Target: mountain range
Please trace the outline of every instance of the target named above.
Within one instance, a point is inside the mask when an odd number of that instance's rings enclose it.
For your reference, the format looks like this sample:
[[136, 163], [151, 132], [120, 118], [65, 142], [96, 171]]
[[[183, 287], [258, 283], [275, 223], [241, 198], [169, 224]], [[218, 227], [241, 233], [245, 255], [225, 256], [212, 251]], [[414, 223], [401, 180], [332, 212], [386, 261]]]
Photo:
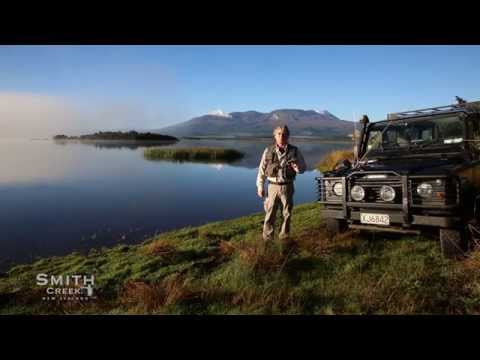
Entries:
[[354, 124], [350, 121], [342, 120], [327, 111], [306, 110], [292, 109], [280, 109], [265, 113], [256, 111], [252, 111], [225, 113], [220, 110], [177, 124], [150, 131], [176, 136], [271, 136], [275, 126], [286, 124], [289, 128], [292, 136], [312, 136], [331, 139], [335, 139], [339, 138], [344, 139], [353, 132]]

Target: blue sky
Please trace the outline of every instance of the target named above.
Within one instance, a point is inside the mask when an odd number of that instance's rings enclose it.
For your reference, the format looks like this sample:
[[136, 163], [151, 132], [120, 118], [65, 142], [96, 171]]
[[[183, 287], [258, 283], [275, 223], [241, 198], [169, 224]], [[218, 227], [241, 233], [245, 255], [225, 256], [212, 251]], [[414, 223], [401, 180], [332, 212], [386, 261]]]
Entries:
[[140, 127], [161, 127], [218, 109], [228, 112], [249, 110], [268, 111], [280, 108], [293, 108], [327, 110], [341, 118], [351, 120], [354, 114], [358, 117], [366, 112], [374, 121], [384, 118], [388, 112], [448, 104], [458, 95], [470, 100], [480, 100], [480, 46], [0, 46], [0, 93], [19, 94], [57, 98], [83, 109], [128, 108], [119, 112], [133, 111]]

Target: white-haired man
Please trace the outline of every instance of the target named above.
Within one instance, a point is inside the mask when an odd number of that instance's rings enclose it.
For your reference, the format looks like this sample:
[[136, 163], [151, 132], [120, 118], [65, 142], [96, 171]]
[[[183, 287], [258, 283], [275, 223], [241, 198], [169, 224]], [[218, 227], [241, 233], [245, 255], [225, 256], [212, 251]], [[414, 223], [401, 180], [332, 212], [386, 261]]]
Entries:
[[283, 221], [279, 236], [284, 251], [290, 250], [292, 243], [289, 238], [291, 217], [293, 208], [294, 181], [297, 174], [304, 173], [306, 166], [303, 156], [298, 148], [288, 143], [289, 135], [289, 130], [287, 126], [277, 126], [273, 132], [274, 142], [265, 149], [261, 159], [256, 183], [258, 197], [265, 198], [264, 183], [268, 180], [268, 188], [267, 197], [265, 201], [265, 219], [263, 227], [263, 238], [265, 245], [269, 245], [273, 239], [275, 219], [278, 208], [282, 207]]

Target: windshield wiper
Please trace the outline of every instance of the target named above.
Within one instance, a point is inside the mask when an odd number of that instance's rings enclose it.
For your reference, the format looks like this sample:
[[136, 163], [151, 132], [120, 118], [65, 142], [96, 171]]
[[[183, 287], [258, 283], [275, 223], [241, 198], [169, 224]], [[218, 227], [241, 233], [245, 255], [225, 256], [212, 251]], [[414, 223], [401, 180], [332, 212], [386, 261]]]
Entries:
[[442, 143], [442, 141], [438, 139], [436, 140], [430, 140], [429, 142], [422, 144], [421, 143], [419, 147], [422, 148], [433, 145], [450, 145], [448, 144]]
[[429, 139], [431, 140], [427, 140], [420, 143], [416, 143], [414, 147], [423, 148], [430, 145], [435, 143], [439, 141], [435, 140]]
[[407, 151], [410, 147], [408, 145], [390, 144], [390, 146], [383, 146], [382, 149], [385, 150], [402, 150], [407, 149]]

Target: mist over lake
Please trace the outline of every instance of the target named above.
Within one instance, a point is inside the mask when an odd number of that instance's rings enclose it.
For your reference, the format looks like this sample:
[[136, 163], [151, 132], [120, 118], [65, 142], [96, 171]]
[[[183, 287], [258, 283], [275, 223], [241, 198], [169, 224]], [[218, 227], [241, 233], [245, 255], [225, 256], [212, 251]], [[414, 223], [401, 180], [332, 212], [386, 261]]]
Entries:
[[[30, 262], [38, 257], [67, 254], [73, 251], [87, 252], [91, 249], [121, 243], [137, 243], [157, 233], [187, 226], [193, 226], [263, 211], [263, 204], [256, 194], [255, 182], [261, 154], [269, 142], [256, 140], [182, 140], [168, 147], [193, 147], [198, 146], [231, 148], [245, 153], [243, 158], [230, 164], [210, 164], [148, 160], [143, 157], [144, 147], [159, 146], [153, 143], [128, 143], [103, 141], [88, 143], [73, 142], [59, 143], [49, 140], [0, 140], [0, 156], [2, 167], [0, 175], [0, 271], [5, 271], [14, 263]], [[296, 204], [316, 201], [315, 177], [320, 174], [313, 168], [323, 154], [333, 149], [346, 148], [350, 144], [333, 144], [297, 141], [290, 141], [299, 147], [307, 161], [308, 170], [296, 179], [294, 200]]]

